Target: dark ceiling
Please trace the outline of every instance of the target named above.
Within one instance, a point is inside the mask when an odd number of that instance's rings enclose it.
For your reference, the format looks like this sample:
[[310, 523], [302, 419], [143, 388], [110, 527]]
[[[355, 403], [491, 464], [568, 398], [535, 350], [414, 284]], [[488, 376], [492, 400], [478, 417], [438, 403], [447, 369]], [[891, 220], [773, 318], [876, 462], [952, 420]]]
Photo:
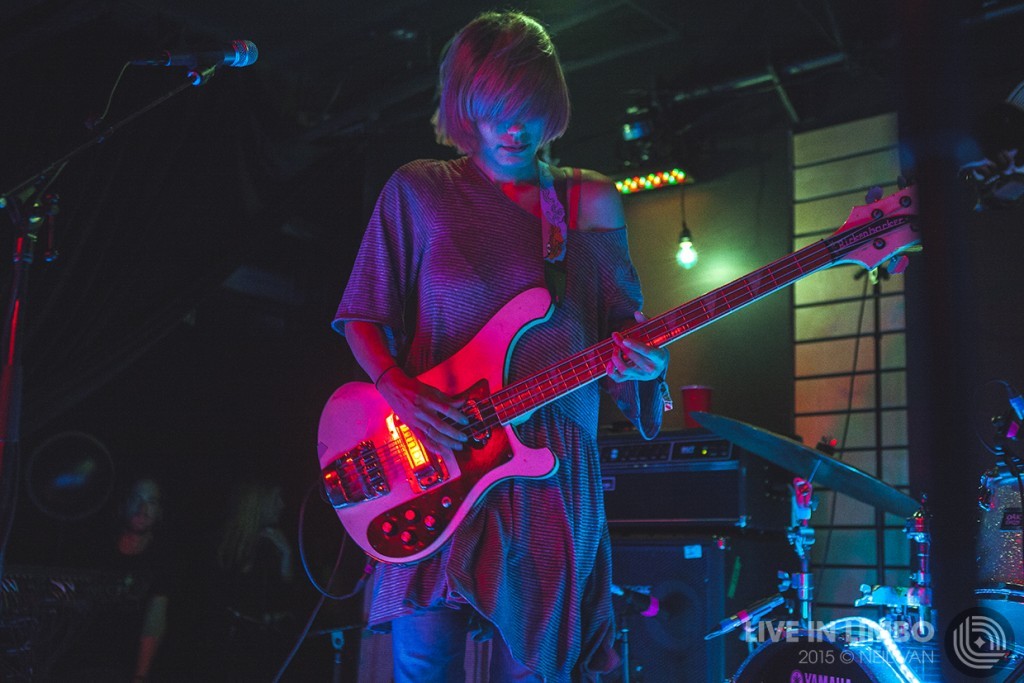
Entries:
[[[677, 0], [520, 0], [502, 4], [535, 14], [552, 31], [568, 71], [576, 118], [556, 153], [612, 174], [620, 170], [617, 127], [629, 106], [653, 106], [676, 137], [684, 129], [695, 139], [710, 125], [724, 132], [767, 121], [800, 127], [818, 125], [895, 106], [901, 30], [893, 3], [882, 0], [730, 0], [713, 2]], [[254, 41], [261, 55], [246, 78], [257, 79], [273, 94], [266, 101], [294, 126], [294, 143], [310, 154], [348, 138], [365, 138], [368, 130], [386, 131], [405, 126], [423, 135], [431, 108], [438, 53], [451, 34], [478, 12], [495, 4], [473, 0], [391, 0], [380, 2], [154, 0], [91, 2], [60, 0], [10, 0], [0, 10], [0, 57], [60, 39], [77, 25], [105, 15], [121, 23], [132, 37], [123, 44], [123, 59], [169, 50], [214, 49], [238, 38]], [[963, 0], [963, 17], [989, 45], [1016, 39], [1021, 3], [1008, 0]]]
[[[676, 159], [707, 136], [735, 134], [753, 126], [780, 124], [801, 128], [847, 120], [898, 105], [901, 28], [893, 3], [883, 0], [758, 0], [706, 2], [679, 0], [520, 0], [502, 4], [532, 13], [551, 29], [567, 70], [575, 108], [573, 124], [554, 154], [614, 174], [624, 169], [617, 128], [631, 105], [652, 109], [670, 140], [661, 141], [662, 155]], [[480, 11], [495, 5], [477, 0], [391, 0], [380, 2], [154, 0], [87, 2], [68, 0], [10, 0], [0, 10], [0, 58], [61, 40], [77, 26], [104, 15], [126, 30], [121, 56], [125, 60], [166, 50], [216, 49], [233, 39], [249, 39], [259, 47], [259, 60], [245, 76], [267, 88], [266, 104], [292, 126], [293, 161], [299, 165], [344, 143], [364, 144], [372, 131], [398, 140], [413, 133], [426, 139], [439, 51], [453, 32]], [[1013, 41], [1019, 33], [1021, 3], [1008, 0], [964, 0], [963, 19], [987, 46]], [[922, 12], [941, 5], [922, 3]]]

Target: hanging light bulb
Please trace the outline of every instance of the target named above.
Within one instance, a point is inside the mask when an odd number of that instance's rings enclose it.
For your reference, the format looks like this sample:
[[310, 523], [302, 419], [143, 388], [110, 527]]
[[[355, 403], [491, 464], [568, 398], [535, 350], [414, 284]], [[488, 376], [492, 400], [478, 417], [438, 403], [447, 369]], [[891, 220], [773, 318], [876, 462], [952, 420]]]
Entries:
[[677, 262], [685, 269], [689, 269], [693, 267], [697, 260], [698, 256], [697, 252], [694, 248], [691, 234], [688, 227], [684, 221], [682, 232], [679, 239], [679, 248], [676, 255]]
[[680, 266], [687, 270], [693, 267], [697, 260], [697, 253], [693, 246], [692, 237], [686, 221], [685, 185], [680, 184], [680, 204], [682, 224], [682, 230], [679, 237], [679, 246], [676, 255], [676, 259]]

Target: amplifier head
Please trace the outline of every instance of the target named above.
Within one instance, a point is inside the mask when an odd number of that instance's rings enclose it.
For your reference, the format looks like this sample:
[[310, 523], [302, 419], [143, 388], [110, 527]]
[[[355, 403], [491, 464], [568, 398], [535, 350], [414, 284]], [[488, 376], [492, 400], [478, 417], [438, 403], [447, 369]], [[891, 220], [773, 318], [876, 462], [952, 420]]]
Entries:
[[636, 433], [599, 434], [599, 448], [607, 518], [610, 525], [676, 525], [705, 528], [744, 527], [766, 530], [785, 530], [789, 524], [788, 474], [774, 465], [703, 429], [664, 432], [649, 442]]

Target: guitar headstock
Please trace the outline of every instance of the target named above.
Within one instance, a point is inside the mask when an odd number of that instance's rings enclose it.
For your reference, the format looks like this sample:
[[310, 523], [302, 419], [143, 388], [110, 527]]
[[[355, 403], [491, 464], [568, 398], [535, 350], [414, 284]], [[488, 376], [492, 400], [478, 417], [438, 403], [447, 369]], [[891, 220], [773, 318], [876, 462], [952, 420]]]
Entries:
[[825, 240], [835, 263], [855, 263], [870, 271], [874, 271], [884, 264], [890, 273], [901, 273], [907, 265], [906, 252], [920, 250], [920, 234], [917, 222], [917, 195], [915, 186], [907, 186], [883, 198], [881, 189], [876, 187], [868, 192], [866, 204], [855, 206], [842, 226], [830, 237]]

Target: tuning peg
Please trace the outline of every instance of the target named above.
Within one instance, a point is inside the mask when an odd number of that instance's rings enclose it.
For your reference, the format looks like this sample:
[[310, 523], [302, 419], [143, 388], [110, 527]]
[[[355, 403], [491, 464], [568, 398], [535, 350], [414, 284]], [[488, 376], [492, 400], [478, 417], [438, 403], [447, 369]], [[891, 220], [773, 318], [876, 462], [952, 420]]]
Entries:
[[865, 202], [870, 204], [879, 201], [883, 196], [883, 191], [881, 187], [877, 186], [872, 186], [868, 191], [865, 196]]
[[901, 254], [894, 257], [888, 262], [887, 269], [889, 273], [894, 275], [903, 273], [909, 264], [909, 260], [905, 255]]

